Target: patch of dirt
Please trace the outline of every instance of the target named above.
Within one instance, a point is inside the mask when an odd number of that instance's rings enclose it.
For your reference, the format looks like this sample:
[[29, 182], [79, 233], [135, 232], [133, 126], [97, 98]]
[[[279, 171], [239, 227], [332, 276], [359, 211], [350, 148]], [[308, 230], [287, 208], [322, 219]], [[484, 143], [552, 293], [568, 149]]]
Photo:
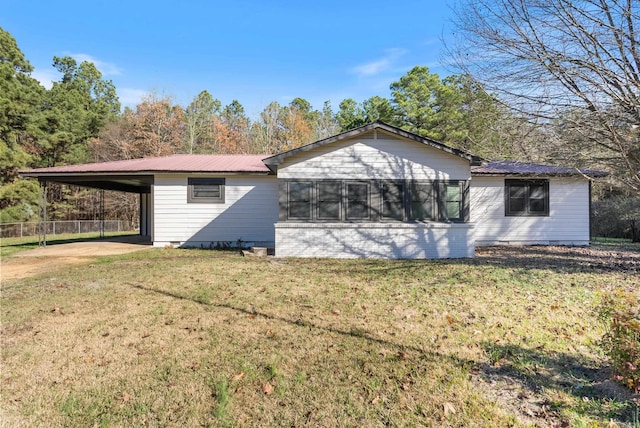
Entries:
[[640, 252], [626, 249], [611, 248], [594, 246], [584, 247], [550, 246], [495, 246], [491, 247], [477, 247], [475, 262], [480, 264], [491, 263], [508, 266], [527, 267], [549, 269], [560, 271], [582, 271], [589, 272], [618, 271], [631, 274], [640, 274]]
[[[527, 425], [537, 427], [570, 427], [570, 422], [564, 419], [554, 405], [544, 393], [544, 386], [537, 384], [533, 379], [524, 377], [508, 367], [497, 365], [481, 364], [472, 371], [471, 379], [473, 384], [488, 398], [497, 402], [501, 407], [506, 409], [512, 414], [516, 415], [519, 420]], [[599, 399], [615, 400], [619, 402], [635, 402], [636, 406], [640, 405], [640, 397], [611, 380], [612, 374], [609, 368], [584, 369], [587, 386], [576, 380], [575, 385], [569, 385], [567, 389], [584, 400]], [[612, 426], [620, 426], [612, 421]]]
[[123, 254], [142, 250], [150, 246], [145, 245], [118, 242], [98, 241], [80, 242], [65, 244], [51, 245], [18, 253], [8, 257], [3, 257], [0, 261], [0, 281], [4, 281], [31, 277], [57, 271], [73, 265], [92, 263], [100, 256]]

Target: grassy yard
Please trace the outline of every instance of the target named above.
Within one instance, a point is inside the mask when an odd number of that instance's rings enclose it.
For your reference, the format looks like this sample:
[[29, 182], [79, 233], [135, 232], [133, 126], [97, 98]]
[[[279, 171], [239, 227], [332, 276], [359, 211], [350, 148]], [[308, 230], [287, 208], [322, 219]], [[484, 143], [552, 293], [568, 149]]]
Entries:
[[234, 253], [198, 250], [152, 249], [121, 256], [104, 257], [90, 265], [78, 266], [44, 276], [3, 283], [1, 299], [1, 367], [0, 426], [482, 426], [632, 426], [636, 411], [633, 397], [613, 383], [597, 344], [603, 332], [594, 312], [599, 290], [617, 286], [637, 291], [640, 286], [640, 253], [612, 248], [552, 252], [537, 246], [531, 249], [480, 249], [477, 260], [397, 261], [243, 258]]

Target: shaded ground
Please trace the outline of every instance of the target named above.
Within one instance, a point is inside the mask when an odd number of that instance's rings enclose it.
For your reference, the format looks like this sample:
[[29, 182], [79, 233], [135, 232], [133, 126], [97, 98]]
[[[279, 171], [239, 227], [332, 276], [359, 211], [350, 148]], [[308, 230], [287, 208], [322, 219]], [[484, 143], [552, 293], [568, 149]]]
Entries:
[[0, 262], [0, 281], [24, 278], [57, 271], [68, 266], [91, 262], [97, 257], [102, 256], [122, 254], [138, 251], [150, 247], [149, 242], [138, 235], [130, 235], [99, 240], [52, 245], [21, 252], [11, 256], [2, 258]]
[[596, 246], [584, 247], [549, 246], [530, 246], [526, 247], [510, 246], [497, 246], [493, 247], [476, 247], [476, 258], [474, 262], [484, 264], [490, 263], [505, 266], [521, 267], [524, 265], [530, 268], [548, 269], [560, 272], [593, 272], [614, 271], [632, 274], [640, 274], [640, 251], [613, 247]]

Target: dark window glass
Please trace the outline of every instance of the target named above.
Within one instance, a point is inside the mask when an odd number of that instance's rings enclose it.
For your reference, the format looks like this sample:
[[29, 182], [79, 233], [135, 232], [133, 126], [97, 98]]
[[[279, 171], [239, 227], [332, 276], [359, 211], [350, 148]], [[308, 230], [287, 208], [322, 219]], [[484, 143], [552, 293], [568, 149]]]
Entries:
[[418, 220], [434, 220], [434, 198], [433, 183], [413, 183], [411, 190], [411, 218]]
[[340, 220], [341, 190], [341, 182], [317, 182], [317, 189], [318, 211], [318, 219], [324, 219], [328, 220], [332, 219], [336, 220]]
[[191, 203], [224, 203], [224, 198], [225, 178], [188, 178], [188, 194], [187, 201]]
[[311, 219], [311, 198], [312, 182], [289, 182], [288, 185], [288, 218], [295, 219]]
[[510, 212], [524, 212], [526, 208], [526, 185], [522, 184], [515, 184], [515, 183], [510, 186], [508, 190], [509, 196], [509, 208]]
[[545, 190], [546, 188], [544, 183], [530, 183], [529, 188], [529, 212], [531, 213], [544, 214], [546, 211], [546, 194]]
[[369, 183], [346, 183], [346, 200], [347, 204], [346, 211], [346, 220], [361, 219], [370, 219], [369, 200]]
[[382, 183], [381, 187], [382, 209], [382, 217], [400, 220], [404, 219], [404, 188], [403, 184], [397, 183]]
[[548, 215], [549, 209], [549, 189], [547, 180], [505, 180], [505, 216], [544, 216]]

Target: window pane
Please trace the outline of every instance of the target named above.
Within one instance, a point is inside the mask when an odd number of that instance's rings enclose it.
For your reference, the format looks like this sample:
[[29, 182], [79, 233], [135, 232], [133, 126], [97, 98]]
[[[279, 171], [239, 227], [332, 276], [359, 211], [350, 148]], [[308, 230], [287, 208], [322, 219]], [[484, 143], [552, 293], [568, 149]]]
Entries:
[[382, 216], [386, 218], [391, 218], [400, 220], [404, 218], [403, 200], [404, 186], [398, 183], [382, 183], [382, 199], [383, 209]]
[[445, 196], [446, 218], [452, 220], [461, 219], [461, 210], [462, 194], [460, 185], [457, 183], [455, 184], [445, 184]]
[[317, 182], [318, 202], [318, 219], [340, 219], [341, 182]]
[[520, 214], [526, 212], [526, 183], [510, 183], [508, 189], [508, 212], [511, 214]]
[[460, 201], [461, 199], [461, 193], [460, 186], [457, 184], [453, 185], [446, 185], [446, 197], [447, 201]]
[[347, 211], [346, 215], [347, 219], [369, 219], [369, 185], [366, 183], [347, 183], [346, 187], [347, 195]]
[[433, 209], [434, 204], [433, 191], [433, 185], [430, 183], [414, 183], [411, 194], [411, 213], [412, 219], [427, 220], [434, 220]]
[[307, 202], [290, 202], [289, 207], [289, 218], [309, 219], [311, 213], [310, 204]]
[[510, 198], [509, 201], [509, 212], [513, 214], [516, 213], [521, 213], [525, 212], [525, 198]]
[[340, 206], [339, 202], [323, 202], [318, 207], [318, 218], [323, 219], [340, 219]]
[[290, 218], [305, 219], [311, 219], [311, 194], [312, 182], [290, 182], [288, 187], [289, 193], [289, 208], [288, 217]]
[[289, 182], [289, 201], [309, 201], [311, 193], [311, 182]]
[[220, 185], [213, 185], [209, 186], [205, 185], [194, 185], [193, 188], [193, 196], [197, 198], [220, 198]]
[[458, 202], [447, 202], [446, 204], [447, 216], [448, 219], [458, 219], [461, 217], [460, 212], [460, 203]]

